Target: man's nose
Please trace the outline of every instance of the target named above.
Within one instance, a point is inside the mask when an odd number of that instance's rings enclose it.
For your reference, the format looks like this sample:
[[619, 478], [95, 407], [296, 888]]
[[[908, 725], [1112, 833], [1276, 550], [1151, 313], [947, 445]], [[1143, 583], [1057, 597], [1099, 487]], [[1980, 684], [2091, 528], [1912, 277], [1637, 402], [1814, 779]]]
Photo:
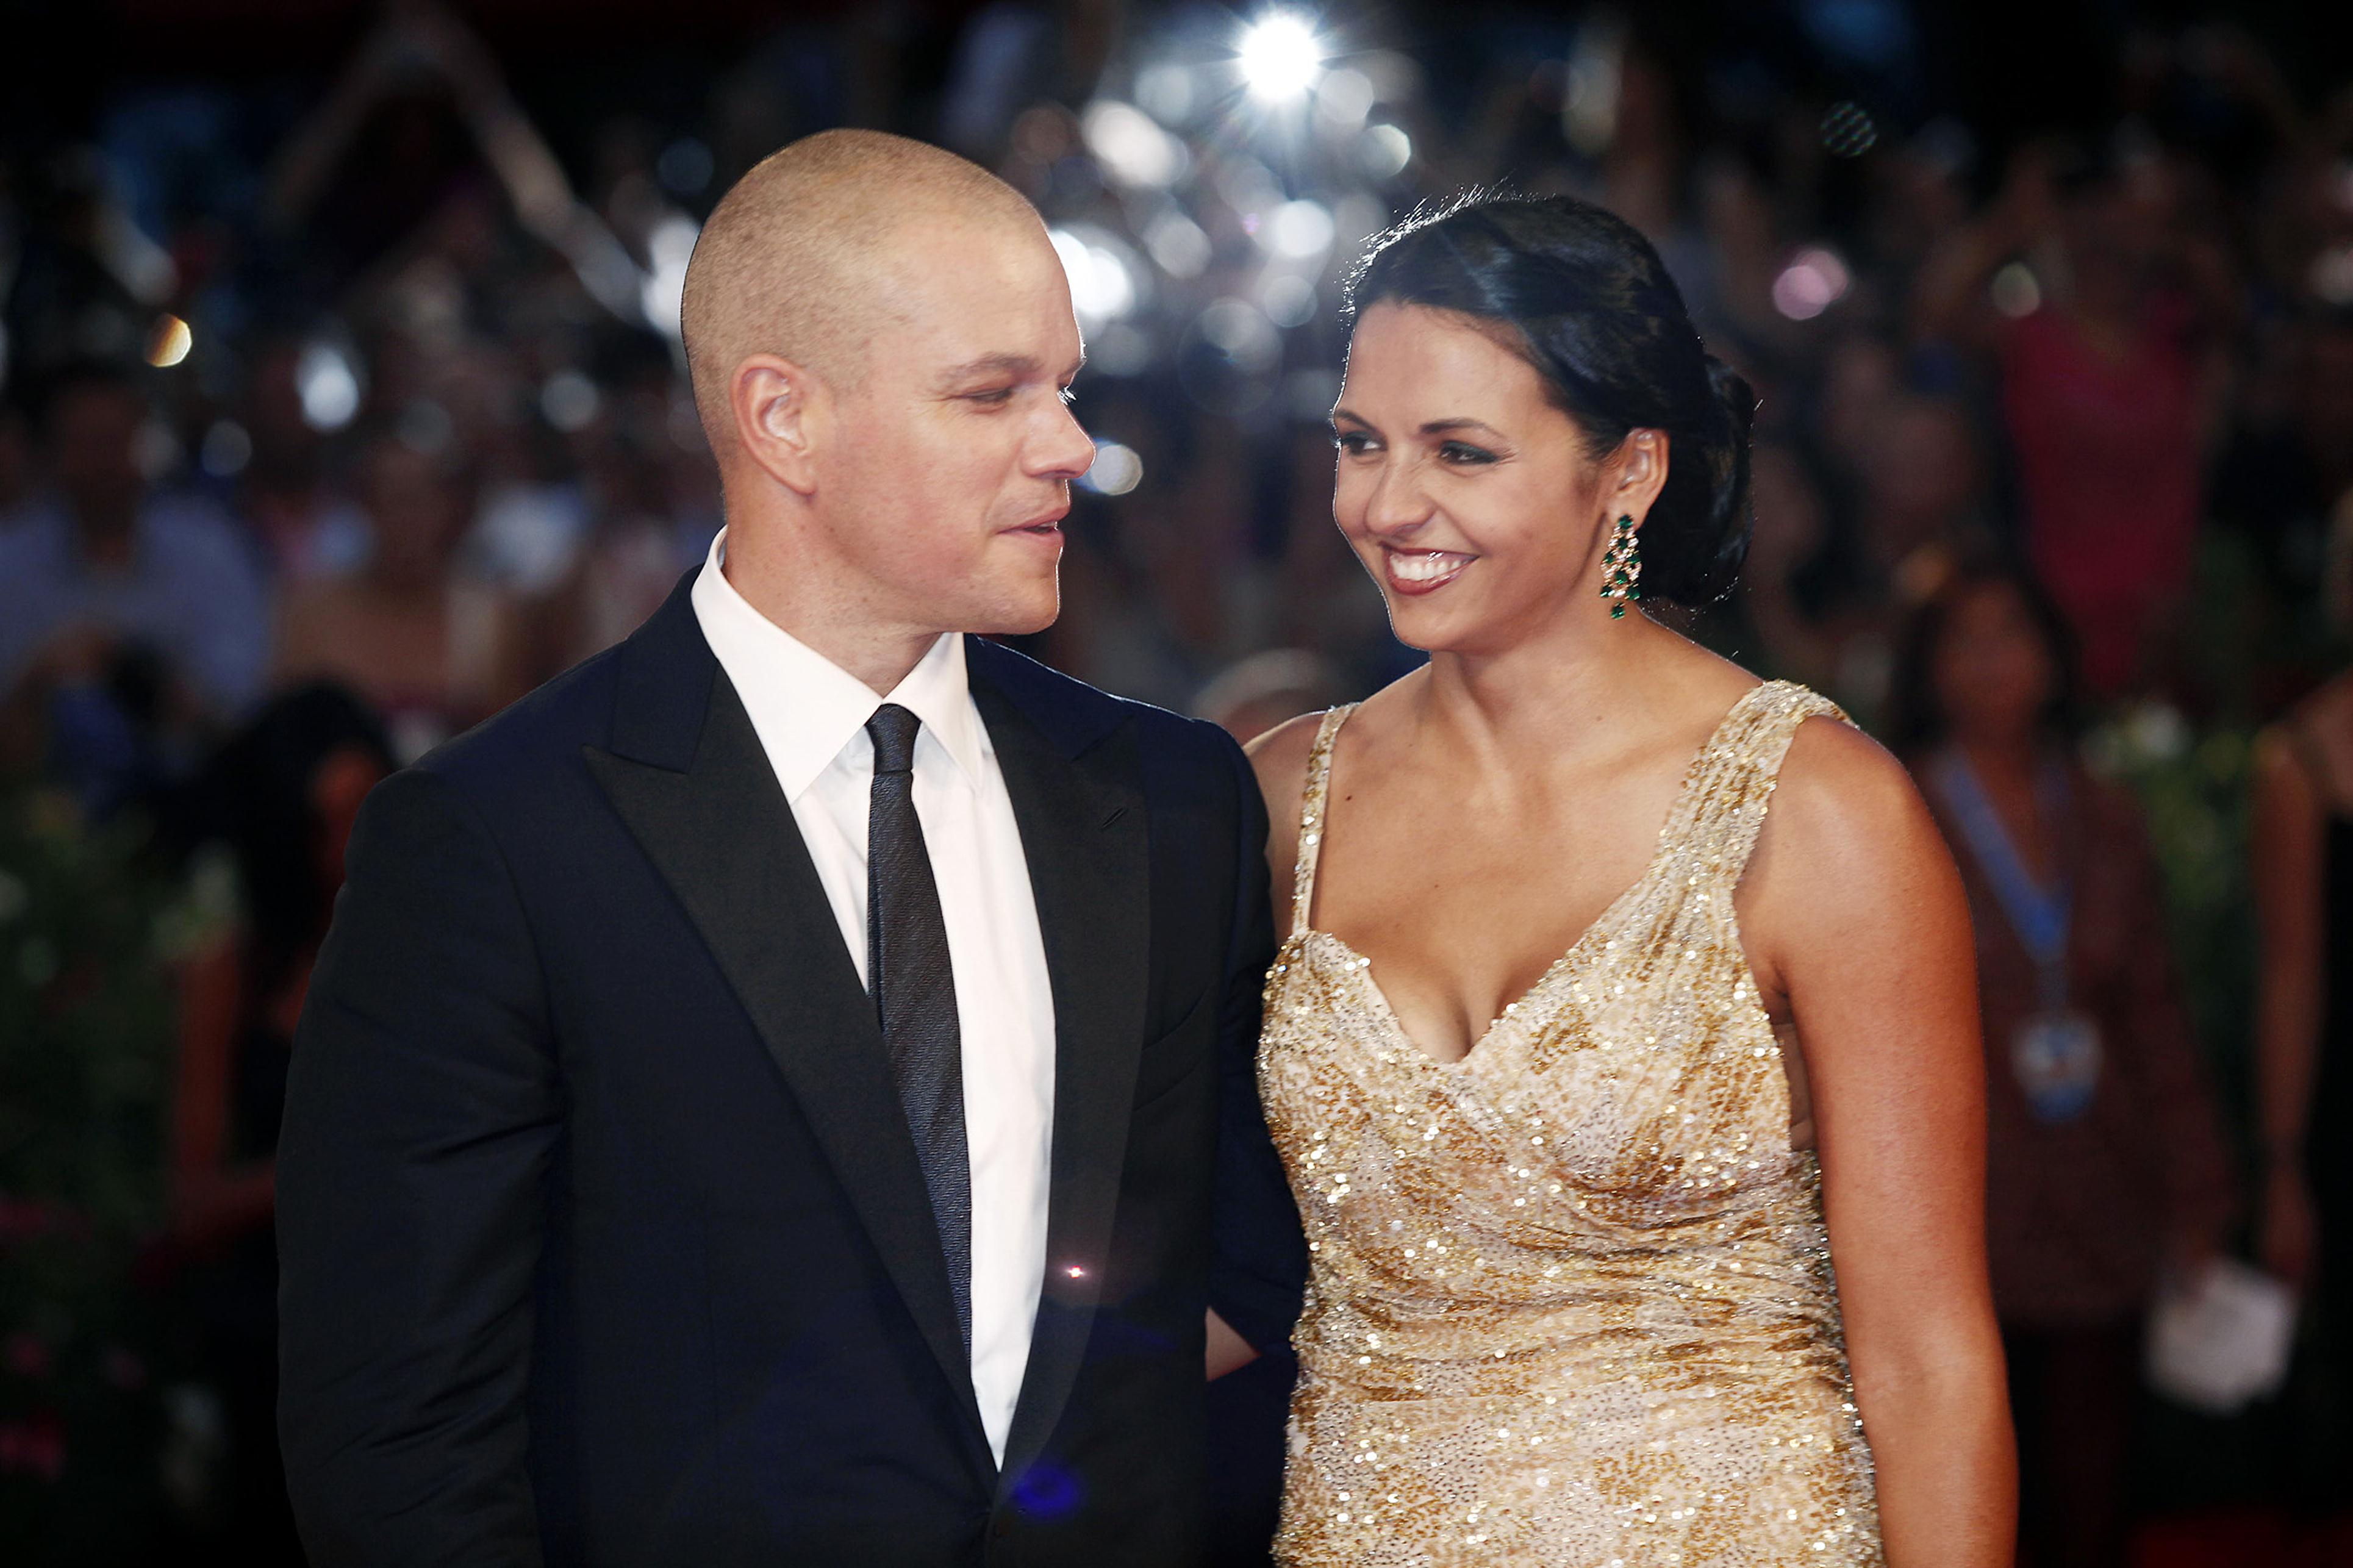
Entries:
[[1036, 477], [1074, 480], [1087, 472], [1094, 458], [1095, 446], [1068, 405], [1058, 404], [1049, 416], [1047, 428], [1033, 440], [1028, 469]]

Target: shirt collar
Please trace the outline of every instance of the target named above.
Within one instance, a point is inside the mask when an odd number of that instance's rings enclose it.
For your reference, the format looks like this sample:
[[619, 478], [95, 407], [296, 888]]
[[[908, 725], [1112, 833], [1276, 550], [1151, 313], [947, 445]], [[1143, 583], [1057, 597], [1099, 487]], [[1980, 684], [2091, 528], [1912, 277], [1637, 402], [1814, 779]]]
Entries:
[[970, 695], [963, 637], [944, 633], [885, 699], [762, 615], [727, 581], [723, 569], [725, 531], [723, 528], [714, 538], [690, 595], [702, 632], [742, 700], [788, 801], [797, 799], [854, 740], [863, 743], [863, 728], [882, 702], [894, 702], [913, 711], [968, 786], [977, 786], [991, 746]]

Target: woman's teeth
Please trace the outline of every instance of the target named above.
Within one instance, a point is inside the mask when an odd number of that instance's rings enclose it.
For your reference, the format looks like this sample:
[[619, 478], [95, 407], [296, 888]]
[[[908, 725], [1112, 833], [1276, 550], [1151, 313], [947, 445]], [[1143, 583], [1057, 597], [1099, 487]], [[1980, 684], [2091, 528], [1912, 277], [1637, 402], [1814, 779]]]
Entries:
[[1474, 558], [1467, 554], [1440, 552], [1410, 552], [1392, 551], [1388, 555], [1390, 570], [1398, 580], [1409, 583], [1427, 583], [1439, 581], [1457, 572]]

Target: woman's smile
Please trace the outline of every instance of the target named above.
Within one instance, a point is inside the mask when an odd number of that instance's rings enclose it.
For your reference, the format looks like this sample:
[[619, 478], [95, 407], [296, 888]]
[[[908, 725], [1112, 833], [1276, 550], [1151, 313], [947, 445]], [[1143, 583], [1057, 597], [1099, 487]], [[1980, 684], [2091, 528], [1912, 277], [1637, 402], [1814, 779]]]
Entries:
[[1384, 545], [1382, 550], [1388, 584], [1397, 593], [1411, 595], [1429, 595], [1456, 579], [1477, 557], [1468, 553], [1436, 551], [1416, 551]]

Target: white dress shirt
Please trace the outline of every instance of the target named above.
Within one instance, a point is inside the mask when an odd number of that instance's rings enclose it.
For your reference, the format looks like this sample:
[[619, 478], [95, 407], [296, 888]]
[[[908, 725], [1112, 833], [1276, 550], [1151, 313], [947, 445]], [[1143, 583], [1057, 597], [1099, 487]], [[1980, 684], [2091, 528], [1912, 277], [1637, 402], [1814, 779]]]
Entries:
[[868, 835], [873, 748], [864, 727], [882, 701], [900, 703], [921, 720], [913, 758], [913, 796], [940, 898], [956, 995], [970, 1167], [972, 1382], [987, 1435], [1000, 1464], [1029, 1354], [1044, 1272], [1054, 1076], [1054, 1016], [1041, 931], [1012, 805], [991, 741], [968, 689], [963, 638], [944, 634], [887, 699], [767, 620], [724, 577], [723, 530], [691, 592], [701, 629], [744, 705], [810, 855], [860, 979], [867, 980]]

